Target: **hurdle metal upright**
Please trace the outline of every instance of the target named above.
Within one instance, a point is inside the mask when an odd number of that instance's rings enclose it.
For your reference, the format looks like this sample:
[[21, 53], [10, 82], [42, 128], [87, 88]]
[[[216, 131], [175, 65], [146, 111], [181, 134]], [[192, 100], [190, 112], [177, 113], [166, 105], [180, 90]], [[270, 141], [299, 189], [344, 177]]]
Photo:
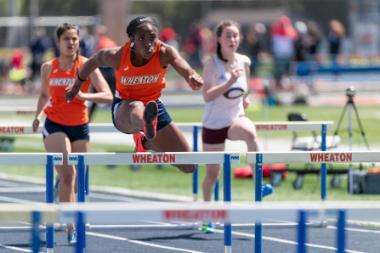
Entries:
[[[197, 163], [195, 166], [195, 169], [193, 173], [193, 183], [192, 187], [193, 193], [193, 201], [197, 201], [198, 191], [198, 176], [199, 172], [198, 171], [199, 167]], [[194, 124], [192, 133], [193, 135], [193, 147], [192, 151], [195, 152], [199, 151], [198, 150], [198, 136], [199, 126], [195, 125]]]

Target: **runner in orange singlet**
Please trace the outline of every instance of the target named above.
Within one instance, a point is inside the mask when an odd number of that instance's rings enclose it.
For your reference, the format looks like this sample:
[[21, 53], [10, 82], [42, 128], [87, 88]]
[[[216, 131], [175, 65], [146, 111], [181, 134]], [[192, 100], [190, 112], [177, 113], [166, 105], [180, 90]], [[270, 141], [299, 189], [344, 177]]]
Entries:
[[[126, 31], [130, 39], [123, 47], [102, 50], [92, 57], [85, 63], [78, 74], [75, 84], [67, 88], [66, 98], [70, 101], [77, 93], [90, 73], [99, 66], [110, 66], [116, 70], [116, 90], [112, 113], [114, 126], [121, 132], [130, 134], [134, 133], [134, 137], [137, 147], [136, 151], [141, 151], [145, 148], [160, 152], [186, 152], [191, 150], [184, 136], [172, 121], [163, 104], [159, 99], [162, 91], [166, 84], [165, 75], [170, 64], [188, 83], [193, 90], [199, 90], [203, 84], [203, 80], [179, 54], [176, 49], [162, 42], [158, 38], [159, 34], [157, 22], [152, 17], [137, 17], [130, 22]], [[178, 165], [177, 167], [185, 172], [191, 172], [195, 169], [193, 165]]]
[[[89, 140], [88, 111], [85, 101], [91, 101], [105, 103], [112, 103], [112, 94], [107, 84], [99, 70], [95, 70], [84, 84], [74, 99], [68, 104], [65, 99], [65, 89], [68, 85], [73, 84], [77, 76], [78, 69], [85, 63], [87, 59], [79, 55], [79, 32], [76, 26], [65, 23], [57, 28], [56, 33], [60, 54], [60, 56], [43, 64], [41, 68], [41, 92], [38, 101], [36, 115], [32, 125], [35, 132], [37, 130], [41, 120], [44, 111], [46, 116], [43, 132], [44, 144], [47, 152], [54, 152], [63, 153], [66, 158], [62, 166], [55, 166], [60, 179], [59, 188], [59, 198], [60, 202], [74, 202], [76, 171], [74, 167], [67, 164], [67, 154], [71, 152], [87, 152], [89, 149]], [[73, 245], [76, 241], [75, 231], [72, 224], [68, 224], [68, 243]], [[90, 83], [95, 87], [98, 93], [88, 93]]]

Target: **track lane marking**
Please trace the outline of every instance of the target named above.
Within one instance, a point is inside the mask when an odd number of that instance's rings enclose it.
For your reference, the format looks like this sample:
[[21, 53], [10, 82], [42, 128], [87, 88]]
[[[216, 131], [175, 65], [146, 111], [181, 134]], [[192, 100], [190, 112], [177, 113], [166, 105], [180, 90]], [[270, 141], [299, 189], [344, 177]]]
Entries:
[[[8, 249], [11, 250], [21, 252], [31, 252], [33, 251], [25, 249], [18, 247], [12, 246], [8, 246], [0, 243], [0, 248]], [[41, 251], [40, 253], [42, 253]]]
[[[283, 239], [273, 237], [263, 236], [262, 235], [262, 239], [265, 240], [270, 241], [287, 244], [294, 245], [298, 245], [298, 243], [294, 241]], [[316, 248], [330, 250], [335, 251], [338, 249], [337, 248], [329, 246], [322, 245], [309, 243], [306, 243], [306, 246], [313, 248]], [[239, 232], [233, 231], [232, 234], [235, 235], [243, 236], [244, 237], [255, 238], [255, 235]], [[345, 252], [350, 253], [366, 253], [368, 252], [358, 251], [346, 249]], [[222, 230], [215, 230], [216, 233], [224, 233], [224, 231]]]
[[[345, 230], [347, 231], [356, 232], [367, 233], [380, 234], [380, 231], [378, 230], [363, 229], [359, 228], [347, 228], [346, 226]], [[338, 227], [334, 226], [329, 225], [327, 228], [329, 229], [336, 230], [337, 228]]]
[[116, 240], [121, 241], [125, 241], [127, 242], [141, 245], [146, 246], [168, 250], [176, 251], [180, 252], [195, 253], [203, 253], [202, 251], [198, 251], [185, 249], [178, 248], [167, 246], [151, 243], [141, 242], [143, 241], [134, 240], [123, 237], [116, 236], [104, 234], [102, 233], [86, 232], [86, 234], [91, 236], [104, 238]]

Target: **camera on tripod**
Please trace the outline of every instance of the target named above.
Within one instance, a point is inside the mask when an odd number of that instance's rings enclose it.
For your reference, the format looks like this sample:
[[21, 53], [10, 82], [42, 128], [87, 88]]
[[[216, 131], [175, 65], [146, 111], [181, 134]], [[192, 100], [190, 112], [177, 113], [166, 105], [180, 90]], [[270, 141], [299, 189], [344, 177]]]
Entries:
[[347, 88], [346, 91], [346, 96], [350, 98], [354, 97], [356, 93], [356, 92], [355, 88], [352, 86], [351, 86]]
[[[350, 85], [346, 90], [347, 101], [339, 118], [337, 126], [334, 135], [338, 137], [343, 117], [349, 107], [348, 114], [348, 120], [349, 118], [348, 127], [349, 145], [349, 149], [352, 150], [353, 137], [352, 116], [352, 112], [354, 112], [354, 116], [356, 116], [357, 122], [359, 127], [359, 131], [366, 147], [369, 151], [369, 144], [365, 134], [363, 126], [356, 106], [353, 98], [356, 93], [355, 87]], [[348, 188], [350, 193], [358, 192], [356, 188], [361, 187], [358, 181], [359, 176], [355, 178], [354, 175], [352, 164], [349, 165], [348, 180]], [[361, 169], [361, 164], [360, 167]]]

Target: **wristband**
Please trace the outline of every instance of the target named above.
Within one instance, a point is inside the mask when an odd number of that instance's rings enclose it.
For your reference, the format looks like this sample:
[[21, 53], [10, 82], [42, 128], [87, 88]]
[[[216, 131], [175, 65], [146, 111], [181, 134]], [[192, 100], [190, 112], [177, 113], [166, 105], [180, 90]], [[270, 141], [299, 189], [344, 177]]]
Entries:
[[88, 80], [89, 79], [83, 79], [79, 76], [79, 72], [77, 75], [77, 79], [82, 82], [84, 82]]

